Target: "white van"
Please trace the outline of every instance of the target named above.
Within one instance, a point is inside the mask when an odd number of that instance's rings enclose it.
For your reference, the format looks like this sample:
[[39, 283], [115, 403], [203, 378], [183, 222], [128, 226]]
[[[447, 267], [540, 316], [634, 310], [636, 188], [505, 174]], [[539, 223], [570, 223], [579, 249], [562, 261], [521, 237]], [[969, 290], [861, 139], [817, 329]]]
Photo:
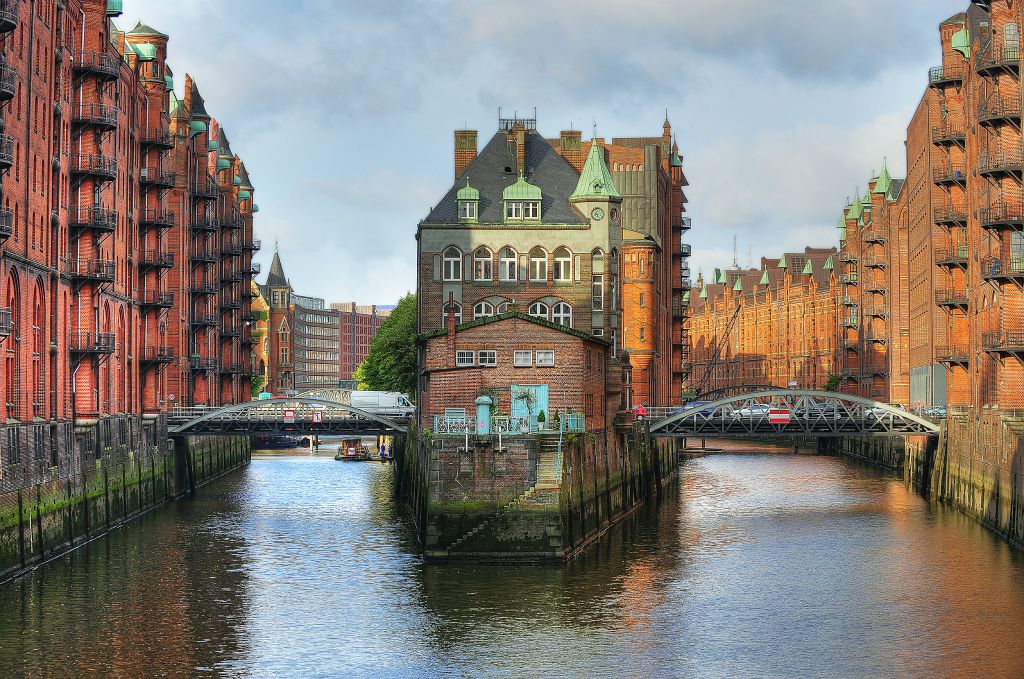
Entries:
[[406, 395], [398, 392], [366, 391], [351, 391], [351, 403], [352, 407], [377, 415], [400, 418], [412, 418], [415, 414], [415, 406], [411, 403]]

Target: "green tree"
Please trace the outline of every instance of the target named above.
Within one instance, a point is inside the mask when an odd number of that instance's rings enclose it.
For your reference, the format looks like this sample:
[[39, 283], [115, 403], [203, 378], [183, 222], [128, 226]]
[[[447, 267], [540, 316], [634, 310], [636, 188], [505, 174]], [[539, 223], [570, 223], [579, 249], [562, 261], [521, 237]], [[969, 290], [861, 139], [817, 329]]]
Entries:
[[831, 374], [829, 377], [824, 390], [831, 392], [837, 392], [843, 379], [841, 375]]
[[416, 297], [411, 293], [402, 298], [391, 314], [382, 324], [371, 344], [370, 350], [366, 358], [357, 368], [354, 377], [358, 382], [360, 389], [380, 391], [395, 391], [408, 394], [415, 394], [417, 380], [416, 313]]

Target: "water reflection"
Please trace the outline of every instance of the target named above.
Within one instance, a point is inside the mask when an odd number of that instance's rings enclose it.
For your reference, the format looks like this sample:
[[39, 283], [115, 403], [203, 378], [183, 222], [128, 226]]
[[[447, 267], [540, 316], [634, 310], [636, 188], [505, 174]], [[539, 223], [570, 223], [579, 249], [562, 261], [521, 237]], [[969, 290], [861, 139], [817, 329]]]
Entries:
[[688, 462], [666, 502], [643, 510], [609, 533], [595, 549], [569, 567], [424, 566], [404, 515], [391, 499], [392, 466], [333, 461], [329, 455], [286, 454], [257, 457], [248, 469], [201, 490], [195, 500], [172, 505], [0, 591], [0, 676], [212, 676], [249, 677], [506, 675], [511, 676], [651, 675], [750, 676], [1024, 675], [1016, 630], [1024, 623], [1024, 567], [1019, 556], [972, 522], [953, 512], [930, 508], [897, 480], [844, 460], [791, 456], [722, 456]]

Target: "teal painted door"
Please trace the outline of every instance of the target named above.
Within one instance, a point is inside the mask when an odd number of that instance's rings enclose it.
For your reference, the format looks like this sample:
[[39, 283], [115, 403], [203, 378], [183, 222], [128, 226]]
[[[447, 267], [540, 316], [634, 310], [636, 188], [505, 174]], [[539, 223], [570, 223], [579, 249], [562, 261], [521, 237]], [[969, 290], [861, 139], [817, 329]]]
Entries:
[[512, 417], [517, 418], [527, 417], [531, 424], [535, 423], [537, 415], [540, 411], [544, 411], [547, 419], [551, 419], [548, 410], [548, 385], [511, 385]]

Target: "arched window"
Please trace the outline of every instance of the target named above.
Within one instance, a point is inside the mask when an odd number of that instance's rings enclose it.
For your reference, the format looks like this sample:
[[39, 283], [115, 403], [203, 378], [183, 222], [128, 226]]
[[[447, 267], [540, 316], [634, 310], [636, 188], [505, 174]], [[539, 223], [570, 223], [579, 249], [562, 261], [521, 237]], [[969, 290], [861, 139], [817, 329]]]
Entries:
[[454, 246], [446, 249], [443, 254], [443, 280], [447, 282], [462, 281], [462, 254], [460, 250]]
[[42, 359], [45, 343], [43, 334], [45, 325], [45, 296], [41, 279], [35, 286], [33, 305], [32, 341], [32, 377], [33, 399], [33, 414], [38, 417], [43, 417], [45, 413], [45, 407], [44, 402], [46, 390]]
[[474, 254], [474, 281], [489, 281], [493, 280], [493, 255], [492, 251], [485, 247], [480, 247]]
[[547, 282], [547, 254], [542, 248], [538, 247], [531, 250], [529, 257], [529, 276], [531, 281], [536, 282]]
[[566, 282], [571, 281], [572, 276], [571, 257], [571, 253], [565, 248], [559, 248], [554, 252], [553, 271], [553, 280], [560, 282]]
[[533, 303], [529, 308], [529, 315], [535, 317], [548, 320], [549, 316], [549, 308], [547, 304], [538, 301]]
[[517, 253], [511, 248], [505, 247], [499, 253], [499, 279], [503, 282], [514, 282], [518, 280], [518, 274]]
[[572, 307], [568, 304], [564, 302], [558, 302], [552, 308], [552, 315], [551, 319], [554, 323], [572, 328]]
[[462, 320], [462, 308], [460, 304], [456, 302], [452, 302], [443, 306], [442, 324], [446, 324], [447, 322], [450, 307], [454, 313], [456, 324], [461, 324]]
[[603, 250], [597, 248], [592, 253], [592, 272], [596, 274], [601, 274], [605, 272], [605, 256]]
[[499, 315], [504, 314], [509, 312], [509, 302], [505, 301], [500, 303], [496, 308], [496, 313]]
[[20, 380], [18, 359], [16, 350], [17, 344], [15, 340], [21, 336], [20, 325], [18, 281], [17, 277], [13, 273], [9, 277], [7, 283], [6, 307], [10, 310], [11, 335], [4, 344], [5, 350], [5, 359], [6, 397], [7, 415], [10, 419], [19, 417], [18, 388]]
[[481, 301], [474, 306], [473, 313], [474, 320], [477, 320], [490, 317], [495, 315], [495, 310], [493, 305], [486, 301]]

